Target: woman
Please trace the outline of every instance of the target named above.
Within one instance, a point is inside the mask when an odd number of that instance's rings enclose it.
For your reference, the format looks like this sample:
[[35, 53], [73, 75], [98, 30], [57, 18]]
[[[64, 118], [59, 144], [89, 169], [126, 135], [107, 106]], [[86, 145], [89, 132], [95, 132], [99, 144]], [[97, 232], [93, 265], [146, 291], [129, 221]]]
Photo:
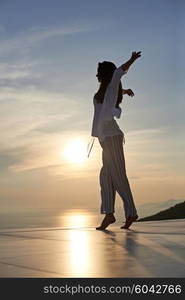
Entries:
[[104, 61], [104, 62], [98, 64], [97, 78], [100, 83], [99, 91], [94, 96], [93, 102], [94, 104], [94, 115], [91, 135], [98, 138], [100, 144], [103, 150], [102, 155], [103, 166], [100, 172], [101, 202], [101, 214], [106, 214], [100, 226], [95, 229], [99, 230], [103, 230], [116, 221], [114, 216], [115, 196], [116, 190], [123, 200], [126, 220], [125, 225], [120, 228], [128, 229], [133, 222], [138, 218], [132, 195], [126, 173], [123, 147], [124, 135], [115, 120], [114, 117], [120, 118], [121, 112], [120, 104], [124, 93], [132, 97], [134, 94], [131, 89], [123, 90], [120, 79], [123, 75], [127, 73], [133, 62], [141, 56], [141, 52], [132, 52], [131, 58], [125, 63], [118, 68], [111, 62]]

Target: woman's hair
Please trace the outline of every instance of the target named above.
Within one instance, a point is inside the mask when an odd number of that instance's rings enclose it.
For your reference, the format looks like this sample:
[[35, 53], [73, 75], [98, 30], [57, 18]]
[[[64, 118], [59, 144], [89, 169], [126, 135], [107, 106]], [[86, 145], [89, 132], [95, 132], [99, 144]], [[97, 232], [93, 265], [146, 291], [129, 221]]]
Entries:
[[[116, 69], [116, 67], [114, 63], [107, 61], [105, 61], [101, 63], [98, 63], [97, 77], [101, 80], [100, 86], [97, 92], [94, 96], [97, 100], [99, 103], [103, 103], [104, 97], [106, 90], [106, 89], [112, 78], [113, 74]], [[116, 105], [116, 107], [119, 107], [119, 105], [122, 101], [123, 96], [122, 93], [122, 85], [120, 80], [118, 95]]]

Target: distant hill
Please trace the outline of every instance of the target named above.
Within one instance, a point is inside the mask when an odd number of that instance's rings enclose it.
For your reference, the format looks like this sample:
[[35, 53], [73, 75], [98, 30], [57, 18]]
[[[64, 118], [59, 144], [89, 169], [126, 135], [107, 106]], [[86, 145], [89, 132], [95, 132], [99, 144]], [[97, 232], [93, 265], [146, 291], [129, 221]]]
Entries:
[[177, 204], [176, 205], [153, 215], [139, 219], [138, 221], [155, 221], [159, 220], [174, 219], [181, 219], [185, 218], [185, 200], [184, 202]]
[[185, 201], [185, 199], [170, 199], [166, 200], [153, 202], [146, 202], [141, 204], [137, 203], [137, 211], [140, 218], [144, 218], [144, 217], [156, 214], [161, 211], [165, 210], [177, 204], [181, 203]]

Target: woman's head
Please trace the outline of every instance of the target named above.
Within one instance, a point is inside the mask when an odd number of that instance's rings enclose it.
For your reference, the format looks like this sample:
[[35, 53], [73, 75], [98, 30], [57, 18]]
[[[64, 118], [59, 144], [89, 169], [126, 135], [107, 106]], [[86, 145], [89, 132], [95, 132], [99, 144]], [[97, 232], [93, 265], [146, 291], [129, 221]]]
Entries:
[[98, 66], [97, 73], [96, 77], [97, 77], [99, 82], [109, 82], [111, 79], [114, 72], [116, 68], [115, 64], [111, 62], [107, 61], [105, 61], [101, 63], [99, 61]]
[[[117, 67], [116, 67], [114, 63], [107, 61], [103, 61], [101, 64], [99, 61], [96, 77], [97, 77], [99, 82], [100, 82], [100, 86], [99, 89], [95, 95], [95, 97], [99, 103], [103, 103], [105, 92], [108, 85], [112, 78], [113, 74]], [[116, 107], [119, 107], [119, 105], [122, 101], [122, 85], [120, 80], [120, 82], [117, 100]]]

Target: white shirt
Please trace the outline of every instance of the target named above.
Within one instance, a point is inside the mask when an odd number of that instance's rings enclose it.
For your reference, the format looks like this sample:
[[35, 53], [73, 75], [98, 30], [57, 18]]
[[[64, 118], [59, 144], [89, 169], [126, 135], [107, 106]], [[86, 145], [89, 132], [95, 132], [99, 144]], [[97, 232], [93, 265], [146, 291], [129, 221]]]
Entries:
[[120, 118], [121, 114], [121, 108], [117, 108], [115, 107], [117, 100], [120, 81], [122, 76], [128, 72], [124, 71], [121, 66], [114, 71], [114, 72], [111, 80], [107, 87], [104, 97], [104, 99], [103, 103], [98, 103], [98, 102], [94, 96], [93, 102], [94, 106], [94, 114], [92, 127], [91, 136], [98, 137], [100, 141], [103, 141], [106, 136], [121, 135], [119, 134], [123, 135], [123, 133], [119, 127], [114, 117], [119, 118]]

